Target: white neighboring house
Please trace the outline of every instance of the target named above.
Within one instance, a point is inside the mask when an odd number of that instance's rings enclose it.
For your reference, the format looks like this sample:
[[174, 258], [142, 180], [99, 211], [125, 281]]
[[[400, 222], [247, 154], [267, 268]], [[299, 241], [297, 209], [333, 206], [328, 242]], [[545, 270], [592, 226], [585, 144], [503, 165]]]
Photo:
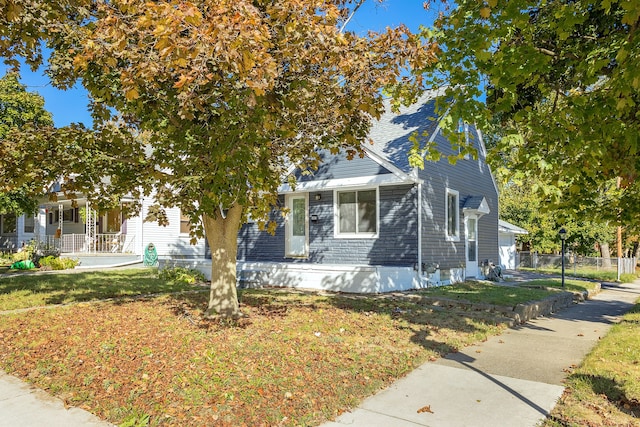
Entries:
[[[128, 218], [124, 217], [120, 206], [105, 212], [96, 212], [85, 199], [79, 198], [74, 201], [65, 198], [62, 193], [57, 193], [58, 199], [54, 202], [42, 202], [34, 216], [9, 214], [0, 215], [0, 251], [14, 252], [33, 240], [39, 241], [44, 247], [51, 247], [59, 249], [63, 256], [80, 259], [80, 267], [125, 265], [143, 261], [145, 249], [152, 243], [159, 258], [186, 258], [193, 259], [204, 258], [209, 254], [205, 239], [199, 239], [194, 246], [190, 244], [188, 217], [182, 215], [179, 208], [166, 209], [169, 225], [165, 227], [153, 222], [142, 221], [154, 201], [151, 197], [142, 199], [140, 215]], [[134, 199], [122, 199], [121, 204], [132, 203]]]
[[516, 246], [516, 236], [521, 235], [528, 234], [528, 231], [522, 228], [500, 219], [498, 224], [499, 242], [499, 255], [500, 257], [499, 264], [503, 269], [510, 270], [516, 269], [518, 265]]

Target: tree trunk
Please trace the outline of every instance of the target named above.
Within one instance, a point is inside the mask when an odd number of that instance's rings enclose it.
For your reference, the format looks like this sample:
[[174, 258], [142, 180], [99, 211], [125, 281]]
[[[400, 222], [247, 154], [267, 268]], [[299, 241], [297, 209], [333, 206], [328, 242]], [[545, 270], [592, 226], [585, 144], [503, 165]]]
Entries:
[[611, 257], [609, 245], [608, 243], [601, 243], [600, 245], [601, 255], [603, 259], [603, 268], [611, 268]]
[[241, 220], [242, 206], [235, 205], [227, 211], [226, 217], [218, 216], [214, 218], [203, 214], [203, 222], [207, 240], [211, 250], [212, 263], [210, 297], [208, 307], [205, 316], [210, 318], [214, 317], [237, 318], [241, 315], [237, 296], [236, 277], [237, 238]]

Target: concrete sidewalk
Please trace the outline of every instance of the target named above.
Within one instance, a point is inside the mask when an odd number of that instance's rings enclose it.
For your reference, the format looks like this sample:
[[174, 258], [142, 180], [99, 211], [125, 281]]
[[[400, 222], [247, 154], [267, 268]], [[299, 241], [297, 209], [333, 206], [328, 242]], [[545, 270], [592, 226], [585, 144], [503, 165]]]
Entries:
[[631, 308], [640, 295], [640, 280], [632, 284], [606, 286], [594, 299], [565, 309], [549, 318], [540, 318], [490, 339], [480, 345], [470, 347], [432, 363], [426, 363], [390, 387], [367, 399], [351, 412], [343, 414], [334, 422], [325, 423], [322, 427], [377, 427], [455, 426], [492, 427], [498, 426], [531, 427], [538, 425], [553, 408], [564, 390], [563, 381], [572, 367], [578, 365], [594, 345], [623, 314]]
[[1, 371], [0, 372], [0, 427], [109, 427], [113, 425], [100, 420], [92, 414], [79, 408], [73, 408], [66, 409], [60, 399], [51, 396], [45, 392]]

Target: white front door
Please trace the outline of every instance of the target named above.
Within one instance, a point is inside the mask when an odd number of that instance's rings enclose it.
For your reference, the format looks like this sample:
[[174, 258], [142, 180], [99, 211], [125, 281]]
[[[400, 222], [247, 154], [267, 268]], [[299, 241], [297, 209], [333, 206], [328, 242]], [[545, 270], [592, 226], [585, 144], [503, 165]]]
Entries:
[[285, 255], [289, 257], [307, 257], [309, 253], [308, 234], [308, 194], [300, 195], [286, 195], [286, 204], [289, 211], [286, 222], [285, 229], [286, 234], [285, 249]]
[[466, 264], [466, 277], [478, 277], [478, 266], [477, 243], [477, 226], [478, 218], [474, 215], [470, 215], [465, 217]]

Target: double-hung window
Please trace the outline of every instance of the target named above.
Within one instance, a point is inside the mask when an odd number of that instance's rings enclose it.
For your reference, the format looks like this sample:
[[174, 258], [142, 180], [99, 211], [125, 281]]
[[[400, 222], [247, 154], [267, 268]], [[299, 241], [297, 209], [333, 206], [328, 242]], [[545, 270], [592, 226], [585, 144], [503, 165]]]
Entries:
[[361, 190], [336, 191], [336, 237], [376, 237], [378, 232], [378, 193], [376, 189]]
[[34, 215], [26, 214], [24, 217], [24, 223], [23, 230], [24, 228], [24, 233], [33, 233], [35, 229], [35, 217]]
[[457, 240], [460, 238], [459, 227], [459, 194], [456, 190], [447, 189], [446, 194], [446, 209], [445, 213], [446, 231], [446, 236], [448, 240]]
[[191, 226], [190, 222], [190, 218], [181, 211], [180, 214], [180, 234], [189, 234]]

